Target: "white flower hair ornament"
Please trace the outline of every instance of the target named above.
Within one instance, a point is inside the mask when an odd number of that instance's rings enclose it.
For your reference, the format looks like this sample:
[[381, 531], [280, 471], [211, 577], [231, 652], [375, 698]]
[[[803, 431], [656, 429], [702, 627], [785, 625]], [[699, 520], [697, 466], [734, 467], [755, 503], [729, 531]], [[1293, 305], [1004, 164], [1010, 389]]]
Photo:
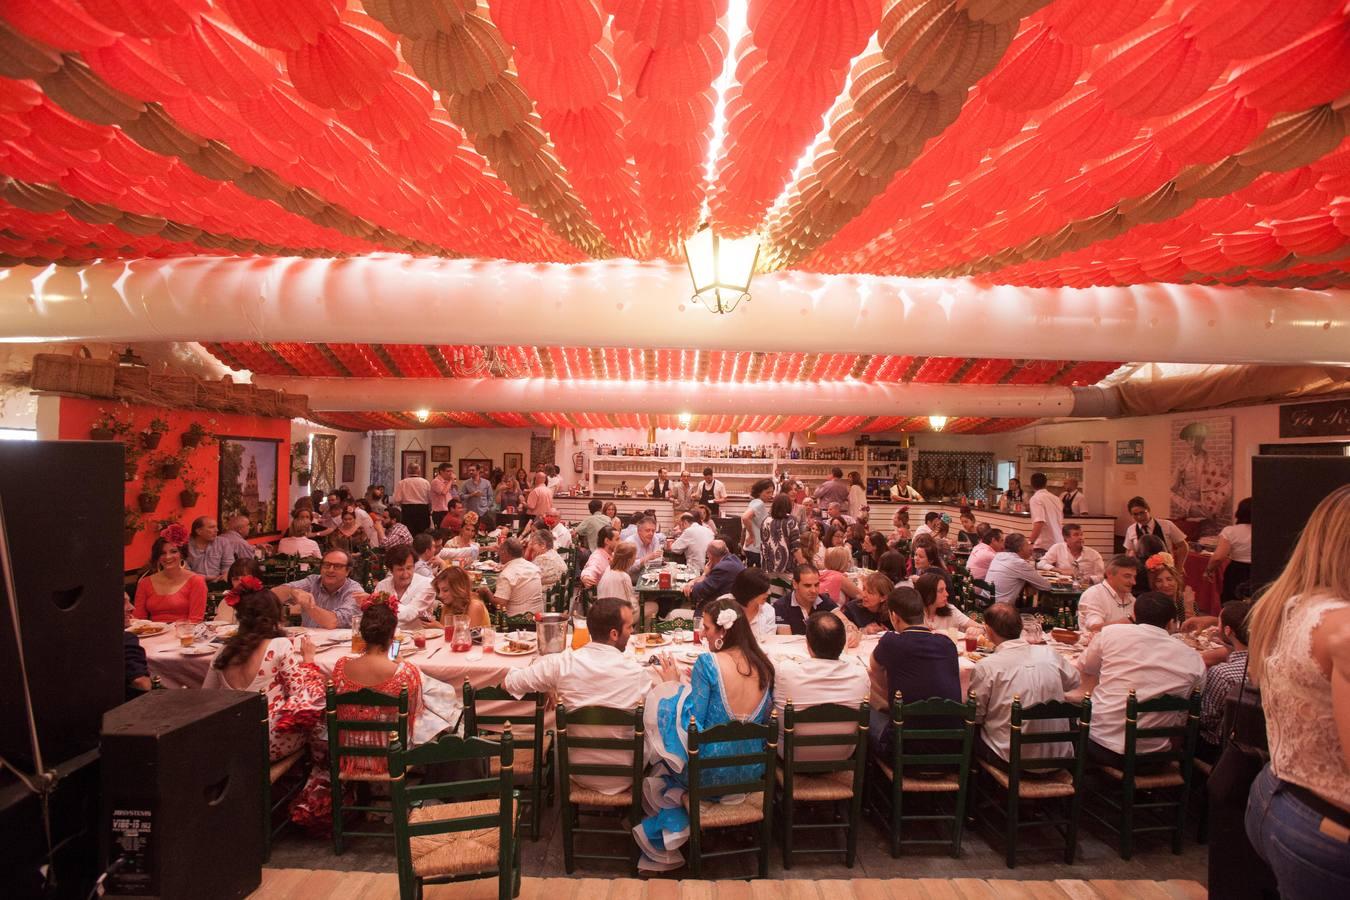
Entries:
[[724, 631], [728, 630], [735, 622], [737, 618], [737, 612], [733, 609], [728, 608], [720, 611], [715, 622], [719, 628]]

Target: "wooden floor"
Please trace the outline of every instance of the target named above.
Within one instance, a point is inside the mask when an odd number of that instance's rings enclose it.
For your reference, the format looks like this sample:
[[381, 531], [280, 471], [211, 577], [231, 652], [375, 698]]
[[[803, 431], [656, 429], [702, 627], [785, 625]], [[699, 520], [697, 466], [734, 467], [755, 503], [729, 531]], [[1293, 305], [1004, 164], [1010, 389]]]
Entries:
[[[1205, 900], [1205, 888], [1194, 881], [1160, 881], [1076, 880], [1037, 881], [962, 879], [898, 879], [714, 881], [575, 878], [524, 878], [519, 900], [987, 900], [991, 898], [1014, 898], [1018, 900]], [[302, 898], [396, 898], [399, 890], [395, 874], [326, 870], [264, 869], [262, 887], [250, 896], [256, 900], [298, 900]], [[496, 900], [496, 880], [427, 887], [424, 896], [430, 900]]]

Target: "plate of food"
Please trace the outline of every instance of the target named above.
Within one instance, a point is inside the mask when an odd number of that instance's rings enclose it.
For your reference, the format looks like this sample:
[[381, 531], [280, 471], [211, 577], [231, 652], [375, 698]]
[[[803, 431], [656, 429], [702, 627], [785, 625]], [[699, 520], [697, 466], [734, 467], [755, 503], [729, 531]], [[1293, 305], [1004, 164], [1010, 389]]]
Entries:
[[166, 633], [169, 629], [169, 624], [150, 621], [148, 620], [133, 620], [125, 630], [140, 637], [151, 637]]
[[180, 654], [186, 656], [201, 656], [215, 654], [219, 648], [206, 644], [194, 644], [194, 645], [180, 648]]
[[213, 631], [216, 637], [223, 639], [227, 639], [233, 636], [237, 632], [238, 628], [237, 623], [214, 623], [208, 623], [208, 625]]
[[669, 635], [650, 633], [639, 633], [632, 636], [634, 646], [648, 649], [665, 646], [673, 642]]
[[538, 650], [535, 642], [508, 638], [497, 643], [495, 650], [496, 654], [507, 656], [521, 656], [533, 654]]

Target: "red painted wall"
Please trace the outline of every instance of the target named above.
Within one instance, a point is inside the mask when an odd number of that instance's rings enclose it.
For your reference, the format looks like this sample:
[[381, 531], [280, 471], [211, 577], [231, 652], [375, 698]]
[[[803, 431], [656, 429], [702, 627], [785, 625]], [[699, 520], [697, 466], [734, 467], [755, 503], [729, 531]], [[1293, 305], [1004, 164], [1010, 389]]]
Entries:
[[[153, 457], [178, 454], [182, 448], [180, 436], [194, 422], [199, 422], [209, 435], [277, 439], [278, 527], [283, 533], [289, 522], [290, 498], [290, 420], [214, 412], [185, 411], [145, 406], [124, 405], [117, 402], [61, 397], [58, 435], [61, 440], [89, 440], [92, 423], [106, 410], [131, 423], [134, 434], [140, 432], [157, 416], [170, 425], [156, 449], [144, 451], [139, 460], [135, 479], [125, 483], [124, 503], [129, 509], [138, 510], [137, 498]], [[219, 453], [217, 444], [213, 442], [186, 451], [187, 463], [199, 479], [197, 504], [184, 510], [178, 497], [183, 488], [181, 479], [165, 481], [156, 511], [140, 517], [145, 526], [125, 549], [124, 569], [144, 567], [156, 534], [148, 525], [162, 519], [172, 518], [187, 528], [197, 516], [217, 516]]]

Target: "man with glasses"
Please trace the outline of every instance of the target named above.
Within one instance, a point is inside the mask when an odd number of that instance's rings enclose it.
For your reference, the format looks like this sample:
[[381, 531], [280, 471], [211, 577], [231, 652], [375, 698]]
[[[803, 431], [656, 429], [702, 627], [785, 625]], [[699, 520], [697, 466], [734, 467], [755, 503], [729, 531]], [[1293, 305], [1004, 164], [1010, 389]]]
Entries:
[[303, 626], [313, 628], [349, 628], [354, 614], [358, 611], [360, 602], [366, 595], [359, 584], [348, 577], [352, 567], [350, 554], [342, 550], [331, 550], [323, 556], [320, 573], [271, 589], [283, 603], [296, 605], [301, 612]]

